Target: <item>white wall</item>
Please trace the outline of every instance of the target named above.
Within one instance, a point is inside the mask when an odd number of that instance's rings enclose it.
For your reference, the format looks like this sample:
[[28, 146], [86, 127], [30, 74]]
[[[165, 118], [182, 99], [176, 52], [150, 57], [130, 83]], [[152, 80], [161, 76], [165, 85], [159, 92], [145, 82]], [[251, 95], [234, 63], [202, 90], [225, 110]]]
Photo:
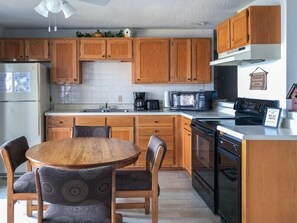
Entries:
[[[209, 90], [213, 90], [213, 83], [207, 84], [132, 84], [132, 79], [131, 62], [119, 63], [121, 62], [84, 62], [82, 65], [82, 80], [83, 84], [79, 85], [52, 85], [52, 99], [53, 103], [107, 103], [119, 103], [119, 96], [123, 97], [121, 103], [133, 103], [133, 91], [141, 91], [146, 92], [146, 99], [158, 99], [163, 101], [163, 95], [165, 90], [198, 90], [202, 89]], [[133, 29], [133, 36], [142, 37], [206, 37], [213, 38], [213, 30], [183, 29]], [[58, 32], [54, 32], [48, 33], [46, 29], [35, 30], [17, 29], [8, 29], [4, 31], [6, 37], [75, 37], [76, 30], [58, 30]], [[91, 33], [97, 30], [78, 30], [83, 33], [87, 32]]]
[[[275, 4], [276, 3], [281, 5], [281, 59], [274, 61], [268, 61], [247, 66], [238, 66], [238, 97], [245, 97], [263, 99], [268, 99], [279, 100], [281, 108], [286, 108], [287, 81], [287, 65], [287, 40], [286, 42], [287, 34], [287, 18], [286, 16], [287, 12], [286, 10], [287, 6], [286, 1], [276, 0], [271, 3]], [[258, 66], [268, 72], [267, 77], [267, 90], [249, 90], [250, 82], [250, 78], [249, 74], [254, 71]], [[268, 4], [269, 1], [258, 0], [252, 4]]]

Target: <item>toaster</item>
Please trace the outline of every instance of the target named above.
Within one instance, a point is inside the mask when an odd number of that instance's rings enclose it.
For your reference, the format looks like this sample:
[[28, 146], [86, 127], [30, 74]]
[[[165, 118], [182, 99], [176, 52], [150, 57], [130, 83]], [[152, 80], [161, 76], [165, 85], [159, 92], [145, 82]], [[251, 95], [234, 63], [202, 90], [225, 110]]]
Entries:
[[159, 100], [146, 100], [146, 109], [149, 110], [159, 110]]

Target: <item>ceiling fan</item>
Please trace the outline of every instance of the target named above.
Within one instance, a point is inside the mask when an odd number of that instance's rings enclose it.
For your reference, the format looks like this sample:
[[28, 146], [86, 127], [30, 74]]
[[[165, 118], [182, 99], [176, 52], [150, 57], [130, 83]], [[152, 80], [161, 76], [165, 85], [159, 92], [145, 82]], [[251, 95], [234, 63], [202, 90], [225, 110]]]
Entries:
[[88, 3], [98, 5], [106, 5], [112, 0], [79, 0], [79, 1]]

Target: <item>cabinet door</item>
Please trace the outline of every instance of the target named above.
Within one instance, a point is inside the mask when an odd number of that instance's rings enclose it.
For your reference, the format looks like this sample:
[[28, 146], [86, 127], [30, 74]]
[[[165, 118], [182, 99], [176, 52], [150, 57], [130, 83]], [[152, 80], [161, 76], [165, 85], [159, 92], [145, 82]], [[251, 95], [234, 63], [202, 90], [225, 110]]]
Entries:
[[248, 29], [248, 10], [246, 9], [244, 10], [232, 17], [231, 17], [230, 21], [231, 27], [231, 48], [235, 48], [246, 45], [247, 44], [249, 40]]
[[46, 39], [28, 39], [26, 40], [25, 41], [25, 59], [30, 59], [45, 60], [49, 60], [49, 49], [48, 44], [49, 46], [49, 41]]
[[169, 39], [135, 39], [135, 58], [133, 66], [133, 83], [168, 83], [169, 79]]
[[207, 38], [200, 38], [198, 39], [192, 39], [192, 81], [196, 81], [199, 83], [210, 83], [211, 81], [211, 76], [210, 63], [209, 65], [211, 58], [211, 39]]
[[127, 60], [127, 61], [132, 59], [132, 39], [113, 39], [115, 40], [108, 39], [107, 42], [107, 49], [106, 53], [107, 55], [107, 59], [118, 60]]
[[191, 81], [191, 39], [172, 39], [171, 41], [170, 62], [170, 82], [187, 82]]
[[80, 83], [81, 81], [79, 69], [78, 57], [77, 52], [77, 43], [75, 39], [61, 39], [59, 40], [53, 40], [52, 43], [52, 70], [51, 68], [52, 76], [52, 82], [55, 83], [61, 84], [66, 83]]
[[191, 144], [191, 140], [192, 136], [190, 131], [186, 129], [184, 129], [183, 134], [183, 142], [184, 160], [184, 167], [187, 172], [191, 175], [191, 149], [192, 151]]
[[111, 127], [111, 137], [114, 138], [123, 140], [127, 141], [134, 142], [134, 128], [132, 127]]
[[221, 23], [217, 26], [217, 52], [220, 53], [221, 53], [230, 49], [230, 20], [228, 19]]
[[24, 40], [22, 39], [2, 39], [1, 42], [1, 59], [6, 59], [11, 60], [15, 59], [17, 60], [24, 59]]
[[80, 55], [79, 59], [82, 60], [99, 60], [106, 59], [106, 40], [102, 39], [82, 39], [78, 42], [80, 42]]
[[46, 140], [48, 141], [53, 140], [69, 138], [73, 137], [72, 136], [72, 128], [47, 128]]

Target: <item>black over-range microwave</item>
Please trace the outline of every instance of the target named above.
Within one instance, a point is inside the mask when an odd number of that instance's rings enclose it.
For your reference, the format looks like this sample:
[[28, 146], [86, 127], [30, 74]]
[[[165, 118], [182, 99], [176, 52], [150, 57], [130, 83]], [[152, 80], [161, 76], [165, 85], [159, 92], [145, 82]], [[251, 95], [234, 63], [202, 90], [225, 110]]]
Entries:
[[170, 105], [171, 109], [176, 110], [184, 110], [203, 111], [207, 111], [211, 109], [212, 109], [212, 100], [216, 98], [217, 96], [217, 92], [215, 91], [172, 91], [170, 94]]

